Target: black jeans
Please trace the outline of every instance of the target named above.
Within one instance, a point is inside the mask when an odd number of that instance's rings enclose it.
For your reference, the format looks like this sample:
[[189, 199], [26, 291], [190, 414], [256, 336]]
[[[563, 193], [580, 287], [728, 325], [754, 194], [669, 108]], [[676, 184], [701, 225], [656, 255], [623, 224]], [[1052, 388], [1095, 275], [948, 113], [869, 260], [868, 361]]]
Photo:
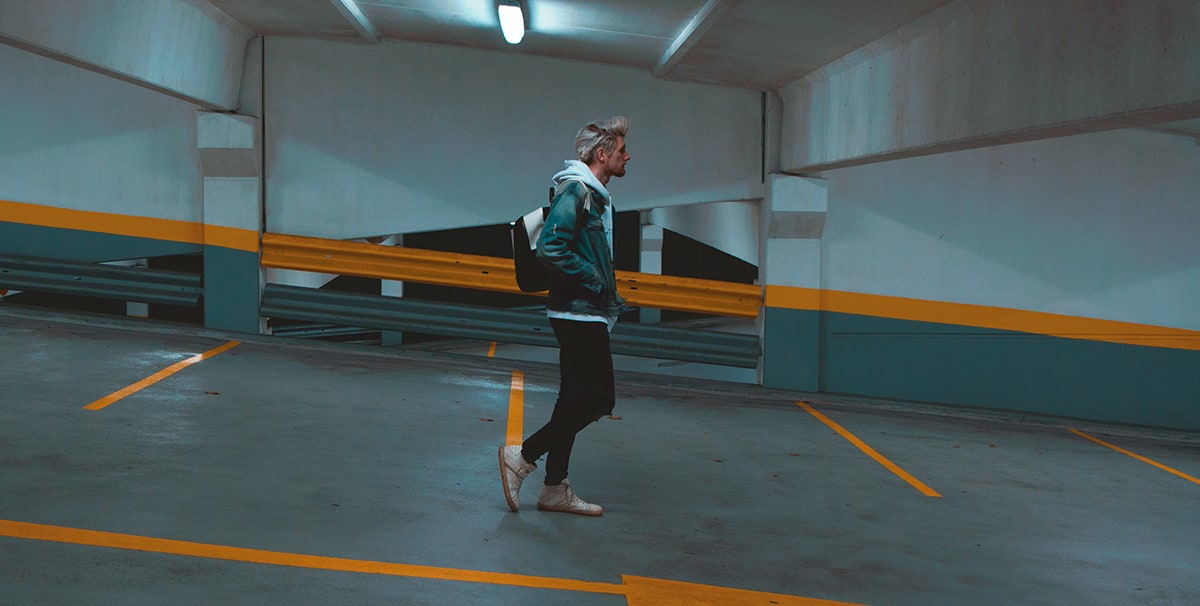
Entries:
[[547, 454], [545, 485], [558, 485], [567, 477], [570, 457], [576, 434], [588, 425], [602, 417], [612, 413], [615, 403], [614, 375], [609, 340], [608, 326], [602, 322], [584, 322], [551, 318], [550, 323], [560, 346], [560, 391], [550, 420], [523, 443], [522, 453], [526, 460], [534, 461]]

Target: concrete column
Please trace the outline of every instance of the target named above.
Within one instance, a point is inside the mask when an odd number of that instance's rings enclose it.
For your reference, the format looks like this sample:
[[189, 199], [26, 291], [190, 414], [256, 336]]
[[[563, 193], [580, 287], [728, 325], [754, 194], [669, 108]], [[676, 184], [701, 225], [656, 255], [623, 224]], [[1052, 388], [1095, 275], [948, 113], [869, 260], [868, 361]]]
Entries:
[[204, 317], [206, 327], [250, 333], [265, 333], [265, 324], [258, 312], [262, 291], [263, 279], [260, 267], [262, 219], [261, 180], [258, 162], [259, 132], [258, 121], [250, 117], [230, 114], [202, 112], [197, 117], [197, 139], [203, 170], [204, 275]]
[[820, 339], [821, 241], [827, 208], [827, 188], [824, 180], [774, 174], [769, 176], [762, 211], [764, 237], [760, 257], [760, 280], [764, 287], [764, 307], [760, 316], [759, 329], [763, 352], [759, 367], [759, 382], [765, 387], [819, 391]]
[[[643, 224], [641, 228], [640, 254], [639, 269], [641, 273], [662, 274], [663, 228], [657, 225]], [[650, 308], [641, 308], [639, 314], [640, 323], [656, 324], [661, 322], [661, 310]]]

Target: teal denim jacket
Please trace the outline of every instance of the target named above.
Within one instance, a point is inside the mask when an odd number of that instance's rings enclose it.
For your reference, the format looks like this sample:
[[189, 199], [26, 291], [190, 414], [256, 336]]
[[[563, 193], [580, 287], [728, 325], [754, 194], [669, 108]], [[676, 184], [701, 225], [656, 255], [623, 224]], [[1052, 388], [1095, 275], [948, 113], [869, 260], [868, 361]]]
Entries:
[[[581, 313], [616, 318], [626, 310], [625, 302], [617, 291], [611, 252], [603, 225], [604, 197], [581, 182], [573, 179], [565, 182], [558, 189], [541, 233], [537, 249], [538, 258], [552, 270], [553, 278], [546, 306], [549, 310]], [[590, 192], [591, 203], [586, 219], [580, 223], [577, 213], [584, 210], [584, 201]]]

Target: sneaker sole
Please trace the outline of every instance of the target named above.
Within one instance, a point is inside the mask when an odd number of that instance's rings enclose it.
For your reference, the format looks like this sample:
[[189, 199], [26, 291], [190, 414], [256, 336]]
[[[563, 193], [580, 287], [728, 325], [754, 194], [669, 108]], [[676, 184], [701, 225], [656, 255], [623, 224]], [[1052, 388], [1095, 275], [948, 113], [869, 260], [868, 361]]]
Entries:
[[508, 472], [505, 457], [505, 447], [501, 446], [498, 451], [499, 467], [505, 499], [509, 508], [513, 512], [518, 512], [518, 504], [510, 496], [509, 484], [507, 474]]
[[591, 517], [599, 517], [603, 515], [603, 509], [594, 512], [577, 510], [564, 508], [557, 508], [543, 505], [539, 503], [537, 507], [539, 511], [566, 513]]

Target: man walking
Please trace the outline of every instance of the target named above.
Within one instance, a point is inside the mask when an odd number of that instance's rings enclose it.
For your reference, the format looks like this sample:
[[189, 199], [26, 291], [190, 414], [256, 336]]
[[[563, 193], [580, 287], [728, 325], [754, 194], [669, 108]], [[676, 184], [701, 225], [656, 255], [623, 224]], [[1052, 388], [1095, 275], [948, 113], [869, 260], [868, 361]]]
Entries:
[[551, 268], [554, 275], [547, 302], [547, 314], [560, 348], [560, 391], [550, 420], [520, 445], [502, 446], [499, 450], [500, 473], [506, 501], [512, 512], [518, 511], [520, 483], [536, 468], [536, 461], [546, 454], [546, 476], [538, 498], [538, 509], [594, 516], [602, 515], [603, 509], [578, 497], [567, 480], [568, 466], [576, 434], [589, 424], [612, 413], [615, 403], [614, 375], [608, 335], [626, 305], [616, 289], [612, 250], [614, 215], [611, 197], [606, 187], [611, 177], [623, 177], [629, 157], [624, 143], [629, 121], [621, 115], [606, 120], [591, 122], [578, 132], [574, 146], [579, 160], [567, 160], [565, 168], [554, 176], [556, 192], [538, 243], [538, 257]]

